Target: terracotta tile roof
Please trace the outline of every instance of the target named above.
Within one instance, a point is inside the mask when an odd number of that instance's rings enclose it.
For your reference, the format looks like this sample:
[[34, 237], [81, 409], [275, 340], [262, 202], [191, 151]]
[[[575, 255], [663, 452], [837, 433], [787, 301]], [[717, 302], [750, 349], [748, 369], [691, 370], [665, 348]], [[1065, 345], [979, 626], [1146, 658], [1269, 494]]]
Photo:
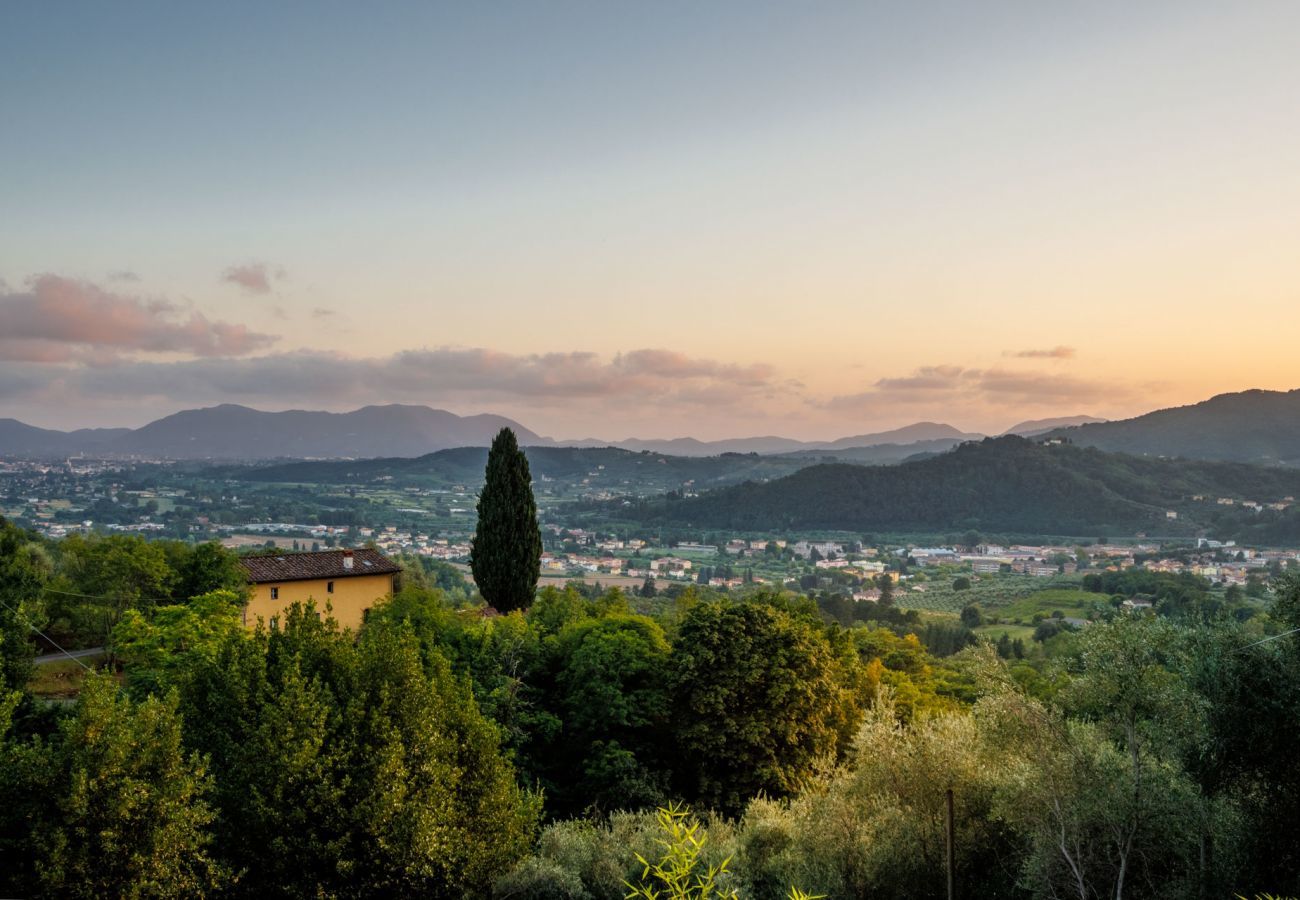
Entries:
[[327, 579], [369, 575], [398, 573], [402, 568], [376, 550], [368, 549], [358, 549], [351, 552], [353, 559], [353, 568], [345, 568], [344, 560], [349, 551], [338, 550], [315, 552], [290, 553], [276, 556], [255, 556], [241, 557], [240, 562], [247, 571], [250, 583], [265, 583], [327, 578]]

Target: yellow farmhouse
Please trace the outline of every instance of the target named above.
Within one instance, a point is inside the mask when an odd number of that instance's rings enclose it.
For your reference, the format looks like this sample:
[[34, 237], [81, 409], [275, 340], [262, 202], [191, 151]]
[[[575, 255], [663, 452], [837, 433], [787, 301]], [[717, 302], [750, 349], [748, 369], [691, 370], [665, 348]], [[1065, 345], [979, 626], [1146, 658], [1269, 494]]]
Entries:
[[252, 589], [252, 598], [245, 609], [244, 624], [254, 628], [259, 618], [270, 624], [278, 619], [289, 605], [298, 601], [314, 600], [318, 611], [324, 611], [328, 603], [341, 626], [356, 629], [362, 624], [370, 608], [379, 600], [392, 594], [398, 586], [397, 580], [402, 568], [375, 550], [359, 549], [286, 554], [277, 556], [242, 557], [240, 561], [247, 573]]

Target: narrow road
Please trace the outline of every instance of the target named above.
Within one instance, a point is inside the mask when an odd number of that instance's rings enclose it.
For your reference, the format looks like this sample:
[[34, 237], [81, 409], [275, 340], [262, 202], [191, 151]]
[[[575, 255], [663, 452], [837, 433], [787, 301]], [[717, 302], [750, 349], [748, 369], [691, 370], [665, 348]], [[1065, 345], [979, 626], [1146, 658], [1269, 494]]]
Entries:
[[66, 653], [60, 652], [56, 652], [38, 656], [33, 659], [34, 664], [39, 665], [65, 660], [72, 658], [81, 658], [105, 654], [105, 648], [101, 647], [83, 649], [70, 651]]

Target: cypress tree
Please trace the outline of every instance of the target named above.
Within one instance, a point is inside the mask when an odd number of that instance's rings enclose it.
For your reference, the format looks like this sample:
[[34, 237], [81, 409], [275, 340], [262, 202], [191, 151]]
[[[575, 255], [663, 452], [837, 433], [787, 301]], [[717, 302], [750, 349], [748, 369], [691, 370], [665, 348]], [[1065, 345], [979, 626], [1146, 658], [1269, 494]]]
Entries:
[[502, 612], [530, 606], [534, 596], [540, 574], [541, 539], [527, 458], [518, 446], [516, 436], [510, 428], [502, 428], [492, 443], [487, 460], [485, 483], [477, 505], [478, 518], [471, 551], [471, 569], [480, 594], [491, 605]]

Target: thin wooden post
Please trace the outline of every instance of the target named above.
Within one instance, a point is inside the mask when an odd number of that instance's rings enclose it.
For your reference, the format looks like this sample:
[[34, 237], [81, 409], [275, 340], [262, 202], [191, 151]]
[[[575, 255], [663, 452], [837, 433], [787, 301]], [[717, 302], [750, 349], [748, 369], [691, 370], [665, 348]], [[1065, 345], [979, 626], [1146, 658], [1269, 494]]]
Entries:
[[955, 840], [954, 817], [954, 792], [950, 787], [946, 792], [946, 857], [947, 879], [947, 900], [955, 900]]

